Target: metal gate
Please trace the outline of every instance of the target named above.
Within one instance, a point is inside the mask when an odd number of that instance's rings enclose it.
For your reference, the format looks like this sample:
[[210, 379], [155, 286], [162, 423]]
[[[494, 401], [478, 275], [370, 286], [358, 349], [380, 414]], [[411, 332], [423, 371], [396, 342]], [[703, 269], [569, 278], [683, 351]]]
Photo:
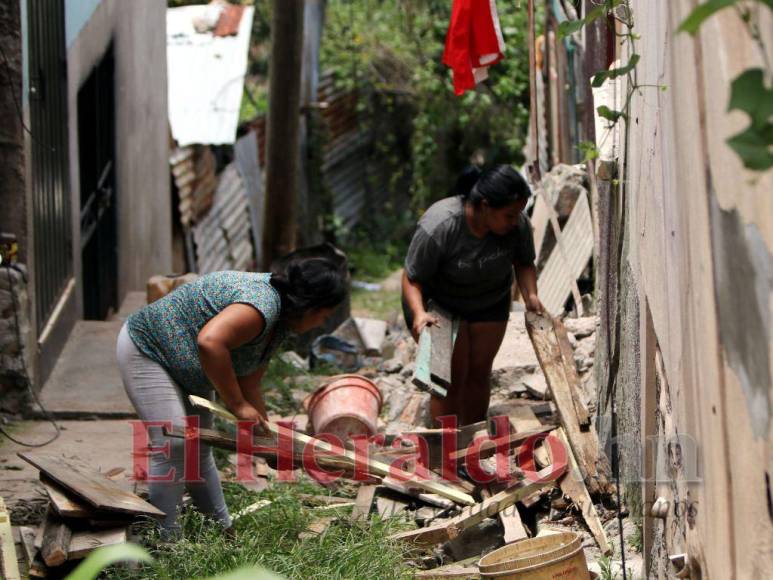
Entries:
[[67, 79], [63, 0], [28, 0], [29, 54], [29, 100], [31, 131], [31, 178], [35, 273], [35, 296], [38, 332], [42, 330], [72, 274], [72, 244], [68, 174], [67, 127]]

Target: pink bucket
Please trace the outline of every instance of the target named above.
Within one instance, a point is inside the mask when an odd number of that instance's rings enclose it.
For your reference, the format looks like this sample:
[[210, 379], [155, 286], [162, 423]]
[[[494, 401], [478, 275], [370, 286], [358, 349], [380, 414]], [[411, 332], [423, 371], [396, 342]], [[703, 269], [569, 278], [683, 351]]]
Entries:
[[333, 381], [315, 390], [309, 401], [308, 412], [313, 434], [329, 433], [345, 440], [354, 435], [362, 435], [373, 436], [377, 431], [377, 421], [383, 402], [382, 394], [375, 384], [366, 378], [355, 374], [332, 376]]

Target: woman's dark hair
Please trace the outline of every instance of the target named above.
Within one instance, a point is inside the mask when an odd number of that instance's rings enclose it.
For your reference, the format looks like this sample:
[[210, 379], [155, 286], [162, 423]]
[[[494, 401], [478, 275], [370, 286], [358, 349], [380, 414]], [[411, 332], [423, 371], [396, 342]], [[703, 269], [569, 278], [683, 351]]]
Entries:
[[270, 281], [271, 285], [279, 292], [282, 304], [281, 315], [284, 319], [301, 317], [306, 313], [317, 309], [335, 307], [345, 299], [347, 292], [347, 285], [346, 276], [337, 265], [328, 259], [316, 257], [317, 258], [299, 258], [290, 262], [287, 266], [284, 274], [272, 274]]
[[520, 173], [509, 165], [498, 165], [482, 173], [476, 168], [469, 168], [464, 171], [457, 181], [456, 189], [458, 195], [462, 196], [464, 201], [472, 203], [476, 208], [485, 200], [491, 208], [502, 208], [523, 199], [528, 199], [531, 193], [528, 183]]

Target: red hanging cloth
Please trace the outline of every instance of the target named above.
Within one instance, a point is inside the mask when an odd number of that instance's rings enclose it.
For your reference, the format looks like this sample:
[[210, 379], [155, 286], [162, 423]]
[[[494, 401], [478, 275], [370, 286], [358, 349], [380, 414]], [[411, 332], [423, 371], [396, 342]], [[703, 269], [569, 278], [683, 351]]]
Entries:
[[454, 0], [443, 59], [443, 63], [453, 69], [454, 94], [461, 95], [467, 90], [474, 89], [477, 83], [487, 78], [487, 68], [503, 59], [505, 46], [501, 31], [495, 0]]

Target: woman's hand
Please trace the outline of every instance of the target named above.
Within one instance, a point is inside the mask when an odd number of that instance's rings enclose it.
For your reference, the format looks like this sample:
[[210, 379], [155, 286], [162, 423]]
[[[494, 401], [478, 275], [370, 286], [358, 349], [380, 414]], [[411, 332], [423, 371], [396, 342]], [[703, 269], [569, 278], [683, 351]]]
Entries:
[[239, 421], [245, 421], [254, 422], [260, 432], [267, 433], [268, 429], [266, 425], [267, 421], [267, 418], [263, 416], [259, 410], [248, 402], [244, 401], [233, 406], [231, 410]]
[[544, 313], [544, 307], [536, 294], [532, 293], [527, 296], [525, 302], [526, 309], [531, 312], [534, 312], [540, 314]]
[[418, 342], [421, 333], [424, 328], [428, 326], [440, 325], [439, 319], [434, 315], [424, 311], [416, 316], [413, 323], [412, 332], [414, 339]]

